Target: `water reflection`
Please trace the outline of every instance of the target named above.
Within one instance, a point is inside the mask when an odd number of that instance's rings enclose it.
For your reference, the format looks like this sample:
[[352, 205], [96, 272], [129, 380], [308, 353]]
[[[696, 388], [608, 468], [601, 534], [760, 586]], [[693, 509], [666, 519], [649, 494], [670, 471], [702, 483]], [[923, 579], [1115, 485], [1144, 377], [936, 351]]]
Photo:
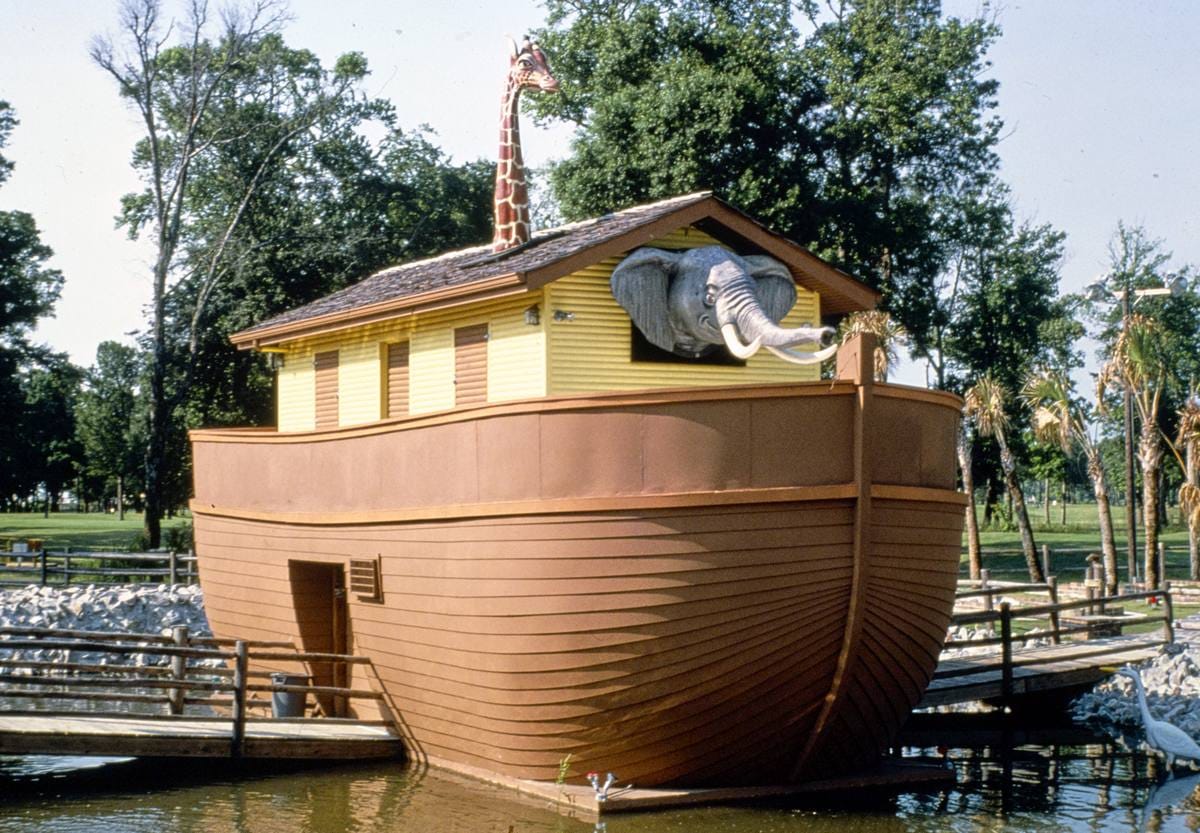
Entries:
[[948, 730], [918, 726], [905, 751], [909, 757], [950, 762], [958, 777], [954, 789], [909, 792], [896, 796], [842, 796], [837, 799], [765, 806], [707, 808], [610, 817], [600, 824], [566, 817], [503, 789], [444, 773], [384, 765], [292, 770], [230, 769], [229, 762], [113, 763], [93, 769], [64, 769], [26, 760], [0, 766], [0, 833], [161, 833], [272, 833], [283, 830], [307, 833], [412, 833], [430, 831], [497, 833], [818, 833], [849, 830], [883, 833], [1065, 830], [1092, 833], [1137, 829], [1162, 833], [1200, 831], [1200, 774], [1168, 779], [1156, 760], [1071, 727], [1019, 732], [992, 729]]

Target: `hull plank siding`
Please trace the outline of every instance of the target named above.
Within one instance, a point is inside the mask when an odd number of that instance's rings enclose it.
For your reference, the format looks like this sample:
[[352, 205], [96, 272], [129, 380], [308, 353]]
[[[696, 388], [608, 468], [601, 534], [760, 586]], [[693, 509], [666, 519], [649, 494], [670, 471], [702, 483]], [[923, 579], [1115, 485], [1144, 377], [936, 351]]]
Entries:
[[[645, 785], [728, 786], [772, 783], [870, 766], [891, 741], [932, 675], [952, 610], [963, 502], [953, 485], [954, 450], [937, 445], [956, 425], [958, 402], [951, 397], [881, 385], [867, 399], [897, 414], [904, 433], [855, 445], [858, 385], [845, 381], [594, 394], [465, 407], [450, 413], [307, 434], [195, 431], [195, 523], [201, 577], [215, 631], [307, 642], [334, 638], [337, 618], [324, 596], [296, 581], [297, 570], [333, 576], [353, 559], [379, 559], [382, 595], [367, 601], [349, 593], [345, 613], [348, 647], [373, 663], [353, 672], [355, 687], [383, 686], [414, 758], [472, 765], [513, 777], [554, 780], [568, 754], [573, 782], [591, 768]], [[869, 456], [870, 485], [855, 482], [861, 455]]]

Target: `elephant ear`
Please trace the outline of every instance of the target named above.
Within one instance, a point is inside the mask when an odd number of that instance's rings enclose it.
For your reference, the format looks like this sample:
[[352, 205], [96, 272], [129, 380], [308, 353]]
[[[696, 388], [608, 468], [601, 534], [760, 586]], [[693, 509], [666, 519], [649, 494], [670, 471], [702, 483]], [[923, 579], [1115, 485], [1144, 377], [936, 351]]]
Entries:
[[680, 253], [646, 247], [635, 250], [616, 266], [611, 277], [611, 288], [614, 298], [629, 314], [634, 324], [652, 344], [668, 352], [673, 349], [675, 338], [669, 323], [668, 293], [670, 281], [680, 257]]
[[796, 303], [797, 294], [794, 279], [786, 266], [776, 259], [762, 255], [742, 256], [749, 268], [749, 273], [757, 282], [758, 296], [765, 313], [774, 323], [779, 323]]

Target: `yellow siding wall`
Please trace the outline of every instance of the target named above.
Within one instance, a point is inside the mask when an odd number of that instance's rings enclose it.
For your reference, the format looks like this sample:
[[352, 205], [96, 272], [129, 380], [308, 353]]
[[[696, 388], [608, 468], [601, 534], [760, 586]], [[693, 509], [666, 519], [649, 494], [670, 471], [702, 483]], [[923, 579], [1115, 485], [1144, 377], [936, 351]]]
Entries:
[[[454, 408], [454, 328], [489, 323], [488, 362], [488, 400], [493, 402], [563, 394], [676, 386], [702, 386], [812, 380], [819, 378], [819, 367], [792, 365], [762, 350], [742, 367], [631, 361], [629, 316], [613, 299], [610, 288], [611, 272], [621, 258], [614, 257], [549, 284], [544, 290], [506, 299], [436, 311], [281, 345], [286, 352], [278, 380], [278, 427], [280, 431], [313, 430], [315, 421], [315, 375], [312, 363], [314, 352], [339, 349], [339, 421], [343, 427], [381, 419], [383, 382], [386, 373], [384, 343], [406, 340], [410, 343], [410, 415]], [[798, 287], [798, 303], [783, 321], [785, 327], [820, 322], [818, 295]], [[700, 230], [684, 228], [653, 242], [656, 247], [679, 249], [720, 243]], [[541, 323], [525, 324], [524, 310], [537, 304]], [[570, 321], [553, 321], [555, 310], [574, 314]]]
[[[613, 257], [553, 282], [546, 288], [549, 329], [549, 395], [678, 386], [707, 386], [815, 380], [819, 378], [819, 365], [801, 366], [786, 362], [763, 349], [748, 360], [745, 367], [654, 362], [633, 362], [630, 354], [631, 320], [611, 295], [610, 280], [612, 271], [621, 258]], [[783, 320], [784, 327], [820, 323], [818, 295], [797, 286], [797, 303]], [[649, 244], [660, 248], [681, 249], [720, 243], [697, 229], [682, 229]], [[575, 314], [570, 321], [553, 321], [554, 310]]]
[[314, 352], [339, 349], [339, 425], [347, 426], [381, 419], [383, 382], [386, 370], [382, 344], [405, 340], [410, 342], [410, 414], [420, 414], [454, 407], [454, 371], [453, 328], [489, 322], [488, 365], [489, 402], [545, 396], [545, 315], [537, 326], [524, 323], [524, 310], [541, 302], [541, 293], [533, 293], [512, 299], [423, 314], [287, 344], [278, 387], [278, 430], [283, 431], [313, 430], [315, 419], [315, 375], [312, 364]]

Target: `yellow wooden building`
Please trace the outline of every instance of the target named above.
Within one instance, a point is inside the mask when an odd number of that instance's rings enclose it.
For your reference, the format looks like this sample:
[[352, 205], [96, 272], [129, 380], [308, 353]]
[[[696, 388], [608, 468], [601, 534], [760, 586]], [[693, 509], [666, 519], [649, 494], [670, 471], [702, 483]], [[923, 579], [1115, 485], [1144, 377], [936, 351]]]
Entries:
[[612, 270], [631, 251], [643, 245], [675, 250], [720, 244], [741, 255], [766, 254], [786, 264], [796, 282], [797, 302], [781, 323], [785, 326], [816, 325], [851, 311], [873, 307], [878, 297], [872, 290], [706, 192], [653, 203], [535, 234], [530, 243], [498, 253], [481, 246], [383, 270], [346, 289], [233, 335], [237, 346], [273, 353], [278, 371], [278, 430], [287, 432], [325, 430], [487, 403], [604, 391], [804, 381], [818, 378], [817, 367], [793, 365], [763, 350], [744, 361], [698, 362], [656, 354], [645, 346], [609, 287]]

